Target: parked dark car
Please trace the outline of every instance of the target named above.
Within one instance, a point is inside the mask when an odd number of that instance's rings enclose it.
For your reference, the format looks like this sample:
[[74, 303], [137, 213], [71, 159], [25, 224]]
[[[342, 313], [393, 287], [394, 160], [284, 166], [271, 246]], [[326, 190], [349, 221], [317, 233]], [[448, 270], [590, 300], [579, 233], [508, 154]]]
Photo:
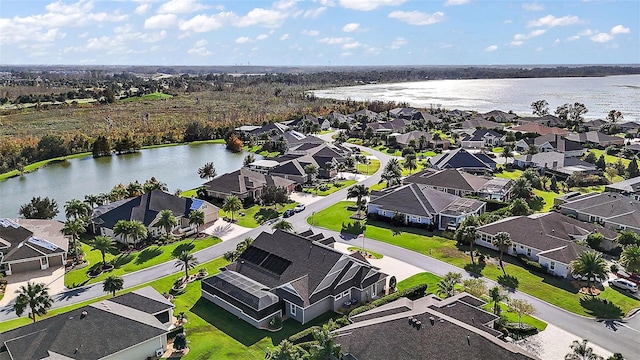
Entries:
[[287, 218], [295, 214], [295, 212], [291, 209], [286, 210], [283, 214], [283, 218]]

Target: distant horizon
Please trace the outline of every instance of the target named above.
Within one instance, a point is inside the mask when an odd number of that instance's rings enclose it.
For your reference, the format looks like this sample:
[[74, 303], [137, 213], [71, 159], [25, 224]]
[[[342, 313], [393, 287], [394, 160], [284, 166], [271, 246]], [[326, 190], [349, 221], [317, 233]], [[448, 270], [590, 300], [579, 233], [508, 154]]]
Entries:
[[142, 66], [153, 63], [157, 66], [247, 66], [258, 63], [262, 66], [405, 66], [450, 64], [446, 66], [507, 66], [521, 64], [640, 64], [640, 1], [532, 0], [276, 0], [268, 1], [198, 0], [46, 0], [42, 1], [2, 0], [0, 19], [0, 64], [42, 66], [47, 64]]

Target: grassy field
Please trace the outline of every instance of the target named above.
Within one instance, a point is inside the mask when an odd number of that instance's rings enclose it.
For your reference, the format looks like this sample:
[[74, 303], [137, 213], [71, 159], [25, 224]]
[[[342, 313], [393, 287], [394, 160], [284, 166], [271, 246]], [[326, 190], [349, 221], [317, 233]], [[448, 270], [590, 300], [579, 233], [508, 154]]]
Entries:
[[553, 206], [553, 204], [554, 198], [564, 193], [560, 192], [546, 191], [535, 189], [534, 190], [534, 195], [542, 197], [545, 203], [541, 210], [537, 211], [540, 212], [546, 212], [550, 211]]
[[[228, 312], [205, 300], [200, 299], [201, 291], [200, 280], [188, 285], [185, 292], [174, 299], [175, 306], [174, 313], [186, 312], [188, 320], [184, 326], [191, 351], [181, 359], [188, 360], [221, 359], [263, 359], [267, 348], [272, 348], [291, 335], [311, 326], [322, 324], [337, 315], [329, 313], [303, 325], [293, 320], [284, 321], [282, 330], [275, 332], [257, 329], [247, 323], [240, 321]], [[177, 273], [125, 291], [126, 292], [146, 286], [151, 286], [161, 293], [168, 292], [176, 279], [180, 277], [182, 273]], [[25, 316], [20, 318], [0, 323], [0, 331], [6, 331], [30, 323], [30, 319]], [[197, 267], [206, 269], [211, 276], [228, 263], [220, 257]], [[97, 299], [49, 311], [49, 316], [55, 315], [85, 306], [96, 301], [112, 297], [108, 295]]]
[[[295, 207], [297, 203], [290, 203], [283, 206], [278, 206], [277, 210], [274, 206], [265, 206], [255, 205], [244, 209], [234, 214], [234, 220], [237, 220], [236, 224], [243, 227], [252, 228], [256, 228], [266, 221], [272, 219], [279, 217], [287, 210]], [[224, 211], [220, 208], [219, 213], [220, 218], [226, 217], [231, 218], [231, 214]], [[218, 206], [222, 206], [219, 203]]]
[[373, 148], [373, 149], [387, 154], [393, 156], [402, 156], [402, 154], [401, 150], [391, 149], [393, 148], [387, 148], [387, 147], [383, 145], [380, 145]]
[[[516, 258], [509, 256], [504, 256], [505, 268], [508, 275], [516, 277], [520, 283], [518, 289], [552, 304], [577, 314], [589, 316], [602, 316], [601, 312], [605, 309], [605, 315], [614, 318], [621, 317], [632, 309], [640, 306], [639, 301], [623, 293], [607, 287], [598, 298], [593, 298], [579, 294], [576, 288], [568, 281], [549, 275], [532, 272], [522, 267]], [[365, 237], [385, 242], [435, 258], [479, 274], [496, 281], [503, 274], [496, 260], [497, 252], [481, 247], [475, 247], [478, 251], [485, 255], [488, 259], [485, 265], [472, 266], [468, 255], [464, 253], [465, 248], [459, 249], [455, 242], [442, 237], [436, 233], [414, 228], [393, 228], [387, 223], [372, 221], [367, 223]], [[353, 213], [345, 208], [355, 203], [348, 201], [343, 201], [315, 214], [314, 221], [317, 226], [340, 232], [342, 223], [350, 222], [349, 216]], [[599, 300], [604, 298], [612, 302], [608, 305], [604, 306], [601, 300]], [[400, 234], [393, 234], [396, 230], [401, 230]]]
[[437, 287], [438, 282], [442, 279], [440, 276], [427, 272], [423, 272], [414, 275], [397, 283], [397, 290], [403, 290], [415, 286], [419, 284], [428, 284], [426, 294], [435, 294]]
[[316, 192], [316, 188], [303, 188], [303, 192], [320, 196], [326, 196], [348, 187], [358, 182], [354, 180], [340, 180], [335, 183], [331, 184], [326, 184], [329, 189], [323, 190], [318, 189]]
[[426, 161], [417, 161], [417, 168], [413, 170], [409, 171], [411, 170], [404, 168], [404, 160], [400, 160], [399, 162], [402, 167], [402, 177], [403, 177], [409, 176], [416, 173], [420, 171], [425, 167]]
[[159, 92], [154, 92], [156, 93], [147, 94], [140, 96], [129, 97], [118, 101], [123, 102], [125, 103], [128, 102], [146, 101], [149, 100], [160, 100], [172, 98], [173, 96], [171, 95]]
[[85, 253], [85, 259], [91, 264], [84, 268], [70, 271], [65, 274], [65, 287], [72, 288], [102, 281], [109, 275], [117, 275], [119, 276], [166, 262], [171, 260], [173, 254], [178, 254], [182, 251], [187, 250], [194, 252], [216, 244], [221, 243], [220, 239], [212, 237], [208, 237], [195, 240], [191, 239], [184, 240], [163, 246], [150, 246], [141, 251], [127, 254], [123, 254], [116, 250], [105, 255], [106, 261], [112, 263], [115, 267], [112, 271], [103, 273], [97, 277], [91, 279], [87, 277], [87, 273], [92, 265], [98, 264], [102, 261], [101, 252], [92, 249], [89, 245], [82, 243], [82, 247]]
[[606, 151], [597, 149], [589, 149], [588, 151], [593, 154], [598, 158], [602, 155], [604, 155], [605, 161], [605, 163], [610, 164], [616, 164], [620, 159], [625, 166], [625, 167], [629, 165], [630, 161], [628, 159], [620, 157], [609, 155], [606, 154]]
[[499, 178], [509, 179], [513, 180], [517, 179], [521, 176], [523, 172], [522, 170], [515, 169], [509, 170], [505, 169], [500, 173], [496, 173], [495, 176]]
[[367, 165], [358, 163], [357, 168], [358, 173], [366, 175], [372, 175], [376, 173], [379, 170], [380, 166], [380, 161], [376, 159], [369, 159], [370, 163]]
[[[522, 323], [530, 325], [537, 328], [539, 332], [545, 330], [548, 324], [545, 322], [534, 317], [527, 315], [522, 315]], [[508, 306], [502, 302], [499, 306], [500, 306], [501, 310], [501, 314], [505, 316], [508, 322], [513, 323], [519, 323], [519, 318], [517, 314], [509, 310]], [[485, 310], [492, 313], [493, 311], [493, 302], [489, 302], [483, 306]]]

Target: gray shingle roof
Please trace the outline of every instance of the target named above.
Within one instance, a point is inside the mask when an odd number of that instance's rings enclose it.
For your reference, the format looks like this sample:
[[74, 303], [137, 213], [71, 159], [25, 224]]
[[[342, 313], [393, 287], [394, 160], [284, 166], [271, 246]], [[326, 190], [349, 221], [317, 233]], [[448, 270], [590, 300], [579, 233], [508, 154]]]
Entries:
[[68, 244], [67, 240], [61, 233], [63, 226], [60, 222], [53, 220], [21, 219], [14, 220], [8, 219], [0, 219], [0, 248], [4, 248], [2, 262], [8, 262], [27, 259], [37, 258], [53, 254], [61, 254], [66, 252]]
[[429, 159], [429, 163], [433, 168], [440, 169], [452, 168], [457, 169], [466, 169], [475, 171], [482, 170], [490, 171], [494, 169], [496, 165], [495, 161], [485, 156], [480, 157], [481, 154], [474, 154], [469, 152], [462, 148], [458, 148], [449, 152], [435, 156]]
[[574, 197], [560, 206], [560, 210], [564, 213], [569, 213], [573, 211], [583, 214], [599, 217], [607, 220], [612, 223], [640, 229], [640, 202], [629, 198], [621, 194], [608, 192], [601, 193], [590, 193]]

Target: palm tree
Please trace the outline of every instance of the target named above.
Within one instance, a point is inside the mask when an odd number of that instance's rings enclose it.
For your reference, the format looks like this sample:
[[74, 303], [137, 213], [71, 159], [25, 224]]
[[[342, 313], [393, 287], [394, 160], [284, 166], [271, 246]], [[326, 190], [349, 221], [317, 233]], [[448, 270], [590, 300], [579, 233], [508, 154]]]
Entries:
[[630, 245], [625, 247], [620, 256], [620, 264], [624, 266], [626, 270], [633, 273], [640, 272], [640, 245], [636, 244]]
[[456, 291], [454, 286], [458, 283], [453, 279], [449, 278], [449, 279], [444, 278], [438, 282], [436, 292], [438, 295], [443, 296], [446, 298], [448, 298], [455, 295]]
[[574, 340], [570, 346], [572, 353], [565, 355], [564, 360], [602, 360], [603, 358], [598, 355], [593, 353], [593, 349], [588, 346], [588, 340], [584, 339], [582, 341]]
[[511, 146], [507, 146], [504, 146], [502, 150], [502, 155], [505, 159], [505, 164], [508, 163], [508, 159], [513, 157], [513, 154]]
[[304, 166], [304, 171], [307, 176], [307, 182], [312, 183], [315, 176], [316, 175], [318, 174], [318, 169], [315, 165], [309, 164], [308, 164]]
[[234, 219], [234, 213], [242, 209], [242, 203], [238, 197], [234, 195], [230, 195], [225, 198], [222, 208], [225, 212], [227, 212], [231, 213], [231, 220], [233, 223]]
[[84, 202], [88, 204], [90, 207], [92, 209], [96, 207], [96, 205], [101, 205], [101, 200], [100, 195], [90, 194], [86, 195], [85, 194], [85, 198]]
[[78, 244], [77, 244], [80, 234], [86, 232], [85, 222], [81, 219], [76, 219], [72, 220], [67, 220], [64, 224], [64, 226], [62, 230], [63, 234], [71, 236], [71, 244], [74, 251], [74, 260], [78, 263], [78, 258], [79, 252], [75, 251]]
[[111, 237], [105, 236], [96, 236], [91, 243], [92, 250], [97, 250], [101, 252], [102, 259], [103, 265], [103, 269], [107, 265], [105, 257], [106, 253], [111, 251], [115, 249], [115, 243]]
[[208, 162], [198, 169], [198, 173], [201, 179], [214, 179], [217, 174], [215, 167], [213, 163], [214, 162]]
[[355, 160], [353, 157], [349, 156], [350, 157], [346, 157], [343, 163], [344, 164], [346, 169], [349, 170], [353, 170], [355, 166]]
[[353, 186], [348, 189], [347, 198], [357, 198], [356, 203], [359, 213], [363, 208], [363, 197], [369, 196], [370, 195], [370, 191], [368, 187], [363, 184], [358, 184]]
[[288, 232], [292, 232], [294, 228], [293, 229], [293, 225], [289, 222], [285, 220], [281, 220], [272, 225], [272, 229], [276, 230], [276, 229]]
[[109, 275], [103, 282], [103, 291], [106, 293], [111, 293], [114, 298], [115, 296], [117, 291], [123, 290], [124, 286], [124, 280], [122, 277], [115, 275]]
[[473, 217], [470, 217], [464, 220], [461, 226], [457, 231], [456, 238], [460, 238], [461, 242], [465, 243], [465, 242], [469, 244], [469, 248], [472, 264], [475, 264], [475, 261], [473, 253], [473, 249], [474, 245], [477, 235], [477, 228], [474, 224], [474, 220], [471, 220], [467, 223], [466, 223], [468, 219], [473, 219]]
[[366, 165], [366, 174], [369, 175], [369, 166], [370, 162], [366, 155], [358, 155], [357, 158], [359, 163]]
[[413, 170], [417, 169], [418, 165], [416, 155], [412, 153], [413, 154], [407, 154], [405, 158], [404, 167], [404, 168], [408, 169], [410, 174], [411, 174]]
[[512, 193], [515, 198], [520, 198], [527, 199], [531, 198], [532, 190], [531, 182], [524, 177], [520, 177], [514, 181], [512, 188]]
[[577, 259], [572, 261], [570, 265], [572, 273], [582, 276], [587, 278], [587, 285], [591, 293], [591, 279], [596, 278], [605, 279], [608, 271], [606, 263], [601, 253], [594, 250], [588, 250], [579, 254]]
[[144, 186], [143, 184], [143, 189], [145, 193], [148, 193], [155, 190], [168, 191], [168, 188], [166, 184], [157, 180], [155, 177], [151, 177], [149, 180], [145, 181]]
[[88, 204], [80, 200], [76, 199], [73, 199], [66, 202], [64, 206], [65, 211], [65, 215], [67, 219], [72, 218], [75, 220], [81, 218], [83, 219], [88, 218], [91, 213], [92, 209]]
[[136, 246], [138, 241], [142, 239], [147, 237], [147, 230], [143, 223], [139, 221], [135, 220], [130, 221], [126, 220], [119, 220], [115, 225], [113, 229], [114, 235], [121, 236], [128, 244], [128, 240], [132, 241], [134, 246]]
[[488, 293], [489, 297], [493, 303], [493, 311], [495, 315], [500, 316], [501, 311], [500, 302], [507, 299], [507, 296], [503, 294], [499, 286], [494, 286], [494, 287], [490, 289]]
[[180, 267], [184, 269], [186, 277], [185, 278], [185, 282], [189, 277], [189, 269], [195, 268], [199, 263], [195, 256], [188, 251], [183, 251], [173, 258], [177, 260], [176, 263], [176, 267]]
[[165, 235], [169, 235], [172, 228], [178, 225], [178, 219], [174, 216], [172, 211], [167, 209], [159, 211], [158, 218], [156, 224], [164, 229]]
[[192, 210], [189, 214], [189, 225], [196, 225], [197, 235], [198, 237], [200, 233], [199, 231], [199, 227], [205, 224], [205, 215], [204, 211], [200, 210]]
[[509, 233], [505, 232], [499, 232], [493, 237], [492, 244], [499, 249], [499, 264], [505, 276], [506, 274], [504, 269], [502, 260], [504, 251], [512, 245], [512, 241]]
[[248, 153], [245, 157], [243, 161], [243, 166], [247, 167], [250, 164], [254, 162], [255, 162], [255, 155], [252, 153]]
[[32, 312], [30, 314], [34, 323], [36, 322], [36, 315], [42, 316], [46, 314], [48, 309], [52, 307], [54, 301], [48, 292], [48, 287], [43, 283], [36, 283], [28, 282], [26, 286], [21, 286], [16, 292], [17, 296], [15, 301], [14, 308], [17, 316], [21, 316], [27, 308]]

